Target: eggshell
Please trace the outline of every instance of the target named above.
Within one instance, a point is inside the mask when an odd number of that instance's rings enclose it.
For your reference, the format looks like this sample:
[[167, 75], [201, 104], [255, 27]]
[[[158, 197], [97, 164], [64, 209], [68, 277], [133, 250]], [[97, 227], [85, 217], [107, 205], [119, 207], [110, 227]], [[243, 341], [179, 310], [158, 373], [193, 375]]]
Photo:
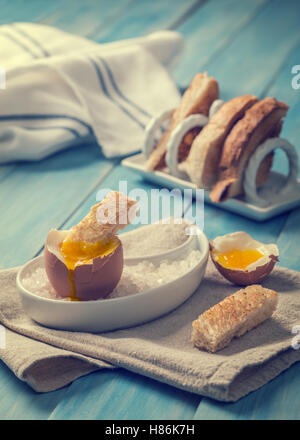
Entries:
[[258, 266], [256, 269], [252, 271], [234, 270], [226, 268], [220, 264], [213, 258], [212, 259], [215, 266], [222, 275], [229, 281], [237, 285], [244, 286], [252, 284], [259, 284], [270, 274], [278, 260], [277, 256], [271, 256], [269, 262], [262, 266]]
[[239, 235], [244, 238], [247, 244], [246, 249], [252, 242], [255, 249], [259, 244], [261, 249], [270, 247], [274, 252], [274, 256], [271, 252], [269, 255], [264, 255], [263, 264], [257, 265], [253, 264], [248, 266], [247, 270], [233, 269], [226, 268], [217, 261], [215, 252], [214, 241], [210, 242], [210, 256], [215, 266], [224, 278], [237, 285], [244, 286], [252, 284], [260, 284], [272, 271], [278, 260], [278, 250], [276, 245], [265, 245], [254, 240], [248, 234], [241, 232], [226, 235], [222, 237], [225, 241], [228, 236], [228, 243], [233, 242], [233, 239], [238, 239]]
[[[119, 241], [119, 246], [111, 253], [103, 257], [95, 258], [92, 264], [86, 264], [76, 267], [74, 271], [74, 281], [76, 293], [76, 297], [81, 300], [95, 300], [106, 297], [110, 293], [111, 293], [118, 283], [121, 277], [123, 269], [123, 249], [121, 241]], [[58, 231], [52, 229], [48, 235], [44, 251], [44, 257], [45, 269], [50, 282], [59, 295], [63, 297], [67, 297], [71, 295], [69, 275], [69, 271], [63, 260], [59, 250], [59, 246], [69, 231]]]

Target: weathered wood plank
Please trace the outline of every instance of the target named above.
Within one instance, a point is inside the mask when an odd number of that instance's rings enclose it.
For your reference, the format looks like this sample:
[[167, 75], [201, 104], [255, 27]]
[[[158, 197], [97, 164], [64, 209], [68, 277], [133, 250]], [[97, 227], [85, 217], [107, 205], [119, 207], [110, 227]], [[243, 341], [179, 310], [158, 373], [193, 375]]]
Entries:
[[[227, 47], [229, 43], [239, 36], [240, 31], [259, 14], [260, 10], [264, 7], [267, 0], [242, 1], [230, 0], [226, 0], [221, 2], [217, 0], [207, 2], [180, 25], [175, 29], [185, 37], [185, 52], [181, 61], [174, 72], [174, 77], [177, 83], [183, 86], [187, 86], [197, 72], [207, 70], [210, 75], [211, 71], [209, 64], [215, 58], [217, 63], [222, 52], [226, 53]], [[220, 75], [222, 71], [222, 62], [219, 62], [215, 74], [217, 79], [221, 79]]]
[[83, 2], [78, 0], [76, 0], [69, 3], [63, 3], [61, 8], [58, 8], [54, 13], [42, 20], [40, 20], [40, 23], [50, 26], [54, 26], [64, 31], [87, 37], [92, 38], [95, 32], [100, 29], [103, 33], [108, 28], [124, 14], [124, 12], [130, 10], [136, 0], [113, 0], [109, 1], [105, 0], [88, 0]]
[[199, 407], [194, 416], [194, 420], [299, 420], [300, 418], [299, 395], [298, 391], [300, 386], [300, 363], [298, 362], [273, 380], [261, 388], [238, 401], [234, 403], [230, 403], [216, 402], [209, 399], [203, 399]]
[[190, 9], [194, 10], [197, 5], [201, 6], [203, 2], [195, 0], [188, 0], [183, 2], [179, 0], [173, 0], [171, 5], [168, 0], [149, 0], [144, 1], [140, 1], [133, 4], [128, 11], [124, 13], [121, 19], [116, 22], [109, 29], [99, 29], [99, 31], [94, 33], [93, 38], [102, 43], [122, 39], [132, 38], [152, 32], [156, 30], [172, 28], [175, 23], [179, 21], [182, 16], [187, 14]]
[[0, 24], [8, 24], [13, 22], [22, 21], [28, 21], [32, 22], [36, 21], [40, 21], [44, 19], [49, 15], [53, 13], [57, 8], [57, 2], [46, 2], [42, 0], [34, 0], [26, 3], [26, 7], [24, 7], [24, 0], [15, 0], [13, 1], [2, 1], [0, 6], [1, 8], [0, 20]]
[[99, 371], [78, 379], [70, 385], [68, 391], [49, 417], [50, 420], [81, 419], [106, 420], [187, 420], [192, 419], [199, 401], [199, 397], [175, 388], [121, 369], [115, 371]]
[[[298, 26], [299, 24], [299, 2], [294, 0], [288, 0], [284, 3], [277, 0], [274, 0], [263, 7], [259, 12], [241, 31], [226, 48], [226, 50], [219, 51], [217, 56], [212, 57], [208, 63], [204, 66], [210, 74], [216, 77], [220, 83], [221, 92], [223, 99], [229, 99], [240, 94], [248, 93], [252, 93], [258, 96], [265, 94], [266, 87], [270, 85], [270, 79], [274, 78], [274, 73], [280, 71], [285, 62], [289, 53], [299, 40]], [[199, 68], [202, 68], [200, 59]]]
[[35, 392], [25, 383], [17, 379], [14, 375], [2, 361], [0, 361], [0, 389], [1, 397], [0, 420], [46, 420], [48, 417], [62, 399], [68, 388], [61, 389], [47, 394], [40, 394]]

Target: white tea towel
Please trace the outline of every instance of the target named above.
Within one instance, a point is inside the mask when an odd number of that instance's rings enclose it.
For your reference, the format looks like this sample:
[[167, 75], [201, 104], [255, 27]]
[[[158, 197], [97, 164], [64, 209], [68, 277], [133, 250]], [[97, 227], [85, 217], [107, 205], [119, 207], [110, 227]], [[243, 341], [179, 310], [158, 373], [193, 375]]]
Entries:
[[62, 149], [80, 143], [90, 137], [94, 137], [106, 157], [124, 156], [140, 150], [144, 139], [144, 130], [151, 117], [178, 104], [180, 95], [171, 75], [171, 70], [178, 61], [183, 49], [183, 40], [180, 34], [172, 31], [160, 31], [144, 37], [103, 44], [98, 44], [82, 37], [72, 35], [52, 27], [26, 23], [15, 23], [10, 25], [0, 26], [0, 65], [1, 69], [0, 100], [0, 163], [18, 160], [38, 160]]

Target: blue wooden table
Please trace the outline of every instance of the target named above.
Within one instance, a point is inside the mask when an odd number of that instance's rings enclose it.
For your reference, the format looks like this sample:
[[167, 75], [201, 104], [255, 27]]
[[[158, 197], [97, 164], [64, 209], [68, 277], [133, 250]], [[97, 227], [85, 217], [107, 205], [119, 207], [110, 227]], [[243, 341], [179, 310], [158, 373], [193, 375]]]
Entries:
[[[283, 136], [300, 149], [300, 91], [291, 87], [291, 67], [300, 63], [300, 2], [296, 0], [184, 0], [58, 0], [50, 2], [39, 0], [1, 0], [0, 5], [0, 24], [6, 24], [17, 21], [44, 23], [91, 39], [100, 43], [144, 35], [158, 29], [172, 29], [181, 32], [186, 42], [185, 54], [174, 74], [175, 82], [184, 88], [198, 71], [206, 71], [217, 78], [221, 86], [221, 96], [224, 100], [246, 93], [252, 93], [260, 97], [273, 96], [288, 103], [290, 109], [283, 130]], [[114, 371], [100, 371], [78, 379], [68, 386], [54, 392], [39, 394], [17, 379], [5, 365], [0, 363], [0, 419], [171, 419], [175, 420], [204, 419], [300, 419], [300, 363], [296, 364], [266, 385], [235, 403], [222, 403], [173, 388], [121, 369]], [[62, 152], [37, 163], [19, 163], [0, 166], [0, 229], [6, 233], [0, 238], [1, 254], [1, 269], [20, 265], [42, 252], [45, 237], [50, 228], [67, 228], [79, 221], [95, 202], [95, 194], [100, 187], [118, 189], [118, 180], [127, 180], [129, 187], [140, 187], [148, 191], [152, 188], [134, 172], [122, 167], [119, 160], [106, 160], [97, 145], [93, 143]], [[263, 223], [258, 223], [207, 205], [205, 209], [205, 232], [209, 238], [237, 230], [244, 230], [260, 241], [278, 243], [281, 256], [281, 265], [300, 271], [300, 208]], [[284, 162], [280, 157], [274, 166], [283, 170]]]

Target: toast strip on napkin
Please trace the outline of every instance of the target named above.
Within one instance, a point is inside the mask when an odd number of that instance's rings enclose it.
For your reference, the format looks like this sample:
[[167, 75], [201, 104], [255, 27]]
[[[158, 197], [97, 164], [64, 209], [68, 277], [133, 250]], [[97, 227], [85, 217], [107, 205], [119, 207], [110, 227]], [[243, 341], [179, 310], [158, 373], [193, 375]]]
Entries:
[[241, 289], [232, 295], [227, 297], [222, 301], [200, 315], [192, 324], [192, 341], [195, 346], [206, 351], [215, 352], [227, 346], [234, 337], [238, 337], [260, 324], [271, 316], [276, 308], [278, 299], [278, 295], [275, 291], [264, 288], [259, 285], [251, 285]]
[[[203, 114], [207, 116], [211, 105], [214, 100], [218, 99], [219, 91], [217, 82], [214, 78], [210, 77], [205, 73], [199, 73], [194, 78], [189, 87], [185, 92], [177, 109], [174, 110], [168, 127], [159, 140], [155, 149], [150, 156], [146, 164], [146, 169], [151, 170], [160, 169], [166, 166], [165, 159], [167, 145], [172, 132], [184, 119], [193, 114]], [[193, 138], [189, 140], [191, 146]], [[185, 143], [188, 141], [185, 138]], [[187, 148], [186, 144], [185, 149]]]
[[[274, 98], [269, 97], [258, 102], [247, 110], [243, 118], [237, 122], [228, 135], [224, 143], [222, 154], [219, 165], [218, 181], [210, 193], [210, 197], [213, 202], [219, 202], [224, 201], [228, 198], [237, 196], [243, 192], [243, 175], [248, 160], [258, 146], [265, 140], [270, 137], [279, 135], [282, 123], [282, 119], [287, 113], [288, 107], [285, 103], [278, 101]], [[260, 186], [268, 179], [272, 161], [270, 156], [260, 168], [257, 178], [257, 182]]]
[[225, 103], [212, 117], [208, 123], [201, 131], [195, 139], [191, 147], [190, 152], [185, 163], [185, 170], [189, 176], [192, 182], [196, 184], [198, 188], [211, 189], [217, 179], [217, 174], [222, 151], [223, 144], [228, 134], [236, 122], [244, 116], [245, 111], [259, 100], [254, 96], [249, 94], [243, 96], [237, 97]]

